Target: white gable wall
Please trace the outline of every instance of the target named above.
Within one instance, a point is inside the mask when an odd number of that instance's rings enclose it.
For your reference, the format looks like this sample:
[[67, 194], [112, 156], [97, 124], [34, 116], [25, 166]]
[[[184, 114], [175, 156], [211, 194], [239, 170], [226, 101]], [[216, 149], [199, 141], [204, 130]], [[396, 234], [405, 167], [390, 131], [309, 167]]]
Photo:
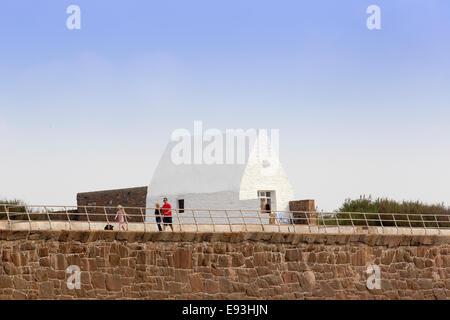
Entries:
[[[257, 198], [257, 191], [275, 191], [272, 207], [273, 210], [284, 211], [289, 211], [289, 202], [294, 200], [294, 194], [292, 189], [285, 176], [279, 175], [264, 177], [251, 173], [259, 169], [249, 168], [244, 177], [242, 183], [240, 193], [240, 199], [243, 200], [253, 199]], [[259, 208], [259, 201], [258, 206]]]
[[[186, 211], [179, 216], [185, 217], [192, 214], [191, 209], [195, 209], [195, 215], [208, 217], [209, 213], [208, 209], [211, 209], [211, 216], [226, 216], [225, 210], [228, 210], [228, 215], [237, 217], [240, 216], [240, 210], [252, 210], [252, 212], [244, 211], [243, 214], [247, 216], [254, 216], [257, 210], [259, 212], [259, 199], [245, 200], [239, 200], [239, 192], [227, 191], [222, 192], [208, 193], [196, 193], [173, 195], [166, 196], [173, 209], [178, 209], [178, 199], [184, 199]], [[162, 205], [162, 201], [163, 197], [152, 197], [150, 196], [147, 201], [147, 207], [154, 207], [156, 202], [158, 202]], [[227, 218], [214, 218], [214, 223], [228, 223]], [[181, 218], [180, 222], [195, 222], [191, 219]], [[231, 223], [239, 223], [238, 218], [231, 218]], [[210, 223], [211, 219], [205, 219], [197, 222]], [[173, 213], [175, 223], [178, 223], [175, 210]], [[245, 220], [248, 222], [251, 220]]]
[[272, 210], [285, 211], [289, 211], [289, 201], [294, 200], [294, 192], [279, 161], [278, 155], [273, 153], [267, 135], [260, 135], [258, 140], [249, 157], [247, 165], [243, 175], [240, 187], [240, 200], [254, 199], [257, 195], [257, 191], [275, 191], [275, 200], [272, 206]]
[[227, 164], [221, 165], [215, 164], [211, 165], [201, 164], [185, 164], [175, 165], [171, 160], [171, 153], [174, 143], [169, 143], [156, 169], [149, 187], [149, 193], [147, 197], [147, 207], [154, 207], [156, 202], [162, 203], [163, 197], [167, 197], [173, 208], [177, 208], [177, 199], [185, 199], [185, 208], [206, 209], [243, 209], [260, 210], [260, 203], [258, 199], [258, 190], [275, 191], [275, 198], [272, 206], [274, 210], [287, 211], [289, 207], [289, 201], [294, 199], [293, 191], [284, 172], [277, 158], [272, 157], [270, 151], [270, 144], [266, 136], [259, 136], [255, 144], [251, 148], [245, 164]]

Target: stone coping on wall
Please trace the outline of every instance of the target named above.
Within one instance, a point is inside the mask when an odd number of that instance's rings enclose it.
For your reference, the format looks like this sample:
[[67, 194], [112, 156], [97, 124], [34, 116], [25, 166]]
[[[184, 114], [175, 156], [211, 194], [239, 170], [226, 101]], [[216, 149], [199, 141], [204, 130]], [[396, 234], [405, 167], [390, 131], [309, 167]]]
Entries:
[[363, 244], [374, 246], [386, 246], [391, 248], [399, 246], [432, 245], [450, 244], [450, 236], [444, 235], [398, 235], [376, 234], [317, 234], [295, 233], [261, 232], [138, 232], [116, 231], [28, 231], [0, 230], [0, 241], [31, 240], [72, 241], [86, 242], [105, 241], [146, 242], [225, 242], [236, 243], [246, 241], [258, 241], [272, 243], [298, 244], [302, 243], [311, 244], [336, 245]]

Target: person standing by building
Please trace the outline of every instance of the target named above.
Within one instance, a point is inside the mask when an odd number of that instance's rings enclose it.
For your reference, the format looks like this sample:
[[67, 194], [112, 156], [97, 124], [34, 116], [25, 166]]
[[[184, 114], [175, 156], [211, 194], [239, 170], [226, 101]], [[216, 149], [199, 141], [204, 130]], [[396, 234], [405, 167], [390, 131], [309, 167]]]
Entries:
[[270, 204], [267, 203], [265, 206], [265, 212], [269, 214], [269, 224], [275, 224], [275, 215], [273, 211], [272, 212]]
[[161, 212], [160, 205], [161, 204], [157, 203], [155, 205], [156, 209], [155, 210], [155, 215], [156, 221], [158, 228], [159, 231], [162, 231], [161, 222], [162, 222], [161, 219]]
[[127, 214], [124, 209], [121, 205], [118, 205], [118, 210], [114, 219], [117, 220], [118, 217], [119, 225], [119, 231], [122, 230], [126, 230], [125, 225], [125, 221]]
[[171, 230], [173, 231], [172, 219], [172, 215], [171, 206], [168, 202], [167, 198], [165, 196], [163, 200], [164, 204], [162, 207], [163, 223], [164, 232], [165, 230], [167, 225], [170, 226]]

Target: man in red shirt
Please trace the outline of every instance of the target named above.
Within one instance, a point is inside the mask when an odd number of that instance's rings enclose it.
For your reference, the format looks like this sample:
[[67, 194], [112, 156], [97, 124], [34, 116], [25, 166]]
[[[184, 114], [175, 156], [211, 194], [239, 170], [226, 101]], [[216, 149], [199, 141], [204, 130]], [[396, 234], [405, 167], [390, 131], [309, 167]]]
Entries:
[[165, 229], [168, 224], [173, 232], [172, 218], [172, 215], [171, 206], [168, 202], [167, 198], [165, 196], [163, 200], [164, 204], [161, 211], [161, 212], [163, 216], [163, 227], [165, 232]]

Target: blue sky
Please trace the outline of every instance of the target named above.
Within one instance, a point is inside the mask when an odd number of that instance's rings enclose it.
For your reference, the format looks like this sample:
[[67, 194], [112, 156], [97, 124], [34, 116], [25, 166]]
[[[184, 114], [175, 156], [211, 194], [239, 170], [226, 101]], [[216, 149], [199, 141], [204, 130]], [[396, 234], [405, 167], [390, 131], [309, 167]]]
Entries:
[[[20, 198], [30, 203], [74, 204], [76, 192], [121, 187], [147, 185], [172, 131], [178, 128], [193, 130], [193, 120], [202, 120], [206, 128], [280, 128], [281, 159], [298, 199], [315, 198], [320, 209], [335, 210], [346, 197], [357, 197], [361, 194], [450, 204], [448, 193], [450, 153], [450, 37], [450, 2], [444, 0], [252, 1], [83, 1], [46, 1], [2, 0], [0, 5], [0, 133], [2, 138], [0, 164], [0, 198]], [[71, 3], [81, 7], [81, 30], [68, 30], [66, 9]], [[373, 3], [381, 8], [381, 30], [368, 30], [366, 8]]]

